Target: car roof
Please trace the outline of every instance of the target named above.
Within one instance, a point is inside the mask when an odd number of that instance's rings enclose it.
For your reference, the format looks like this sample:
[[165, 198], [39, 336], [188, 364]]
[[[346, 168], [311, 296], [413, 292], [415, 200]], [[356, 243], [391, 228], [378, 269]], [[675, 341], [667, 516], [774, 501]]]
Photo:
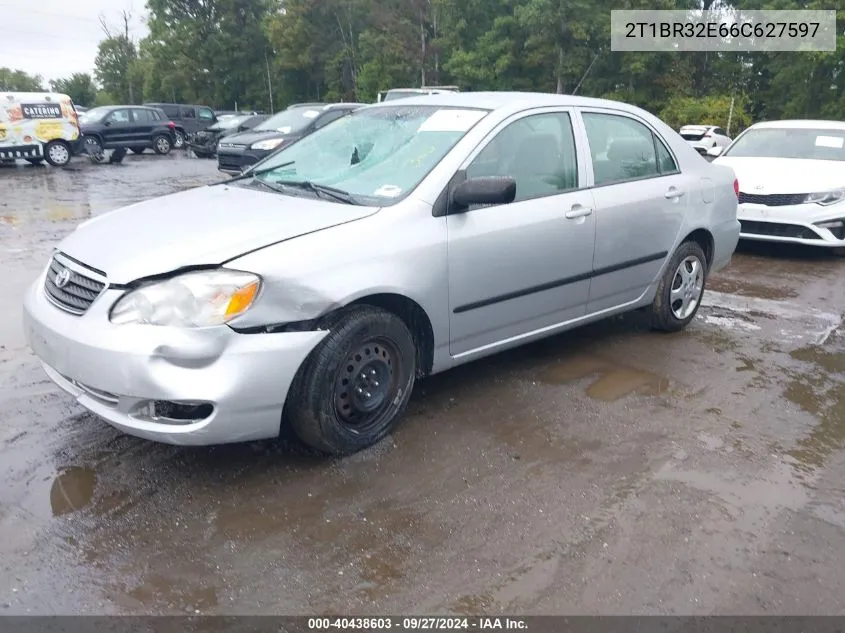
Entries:
[[841, 121], [823, 120], [780, 120], [778, 121], [768, 121], [756, 123], [749, 128], [778, 128], [801, 129], [828, 129], [845, 131], [845, 122]]
[[505, 108], [520, 110], [538, 107], [609, 107], [630, 112], [643, 112], [640, 108], [618, 101], [561, 94], [529, 92], [447, 92], [438, 93], [404, 98], [400, 101], [388, 101], [367, 105], [371, 108], [422, 106], [457, 107], [493, 110]]
[[340, 103], [333, 103], [325, 105], [322, 109], [326, 110], [340, 108], [357, 108], [366, 106], [371, 104], [360, 103], [354, 102], [342, 102]]

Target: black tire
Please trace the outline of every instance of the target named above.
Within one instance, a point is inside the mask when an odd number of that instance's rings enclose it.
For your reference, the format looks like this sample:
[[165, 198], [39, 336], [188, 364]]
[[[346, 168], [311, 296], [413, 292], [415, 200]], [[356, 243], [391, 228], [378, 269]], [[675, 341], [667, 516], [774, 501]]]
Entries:
[[174, 130], [174, 138], [173, 147], [176, 149], [181, 149], [185, 148], [186, 144], [186, 137], [184, 132], [178, 129]]
[[308, 446], [326, 454], [341, 455], [354, 453], [378, 442], [389, 433], [406, 409], [414, 384], [416, 372], [416, 348], [412, 335], [402, 320], [392, 313], [370, 306], [357, 306], [339, 313], [331, 324], [329, 333], [312, 352], [297, 372], [289, 391], [283, 423], [289, 423], [295, 435]]
[[86, 136], [84, 139], [83, 151], [90, 155], [96, 154], [100, 154], [104, 152], [104, 148], [102, 142], [98, 137], [94, 136]]
[[154, 150], [157, 154], [161, 155], [165, 155], [170, 153], [172, 146], [171, 140], [164, 134], [160, 134], [153, 137], [152, 141]]
[[39, 166], [43, 164], [44, 160], [43, 158], [29, 158], [24, 160], [34, 166]]
[[[671, 258], [658, 287], [654, 300], [648, 310], [652, 329], [667, 332], [676, 332], [685, 328], [697, 314], [705, 289], [708, 271], [706, 257], [700, 245], [692, 240], [681, 244]], [[691, 281], [684, 279], [680, 269], [683, 262], [688, 275], [690, 274], [691, 262], [696, 259], [700, 272], [700, 284], [698, 280], [698, 273], [694, 273]], [[695, 304], [682, 311], [685, 298], [696, 296]], [[671, 294], [677, 281], [681, 295], [673, 301]], [[691, 284], [687, 288], [683, 289], [685, 283]]]
[[59, 140], [54, 140], [47, 143], [44, 147], [44, 158], [49, 164], [55, 167], [65, 167], [70, 161], [72, 156], [72, 152], [69, 146], [65, 141]]
[[146, 148], [144, 147], [132, 147], [131, 150], [134, 154], [138, 154], [139, 155], [144, 153]]

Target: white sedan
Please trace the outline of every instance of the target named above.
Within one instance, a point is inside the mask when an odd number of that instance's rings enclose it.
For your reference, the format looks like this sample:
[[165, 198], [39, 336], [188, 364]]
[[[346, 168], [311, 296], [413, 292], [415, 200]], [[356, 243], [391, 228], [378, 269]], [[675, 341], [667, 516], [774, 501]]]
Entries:
[[679, 132], [682, 137], [696, 150], [703, 155], [709, 150], [715, 147], [725, 148], [731, 143], [731, 139], [726, 133], [724, 129], [716, 126], [708, 125], [688, 125], [681, 128]]
[[720, 155], [713, 163], [732, 167], [740, 185], [738, 217], [741, 223], [741, 239], [797, 243], [841, 249], [845, 253], [845, 122], [829, 121], [794, 120], [758, 123], [745, 130], [723, 153], [714, 148], [708, 155]]

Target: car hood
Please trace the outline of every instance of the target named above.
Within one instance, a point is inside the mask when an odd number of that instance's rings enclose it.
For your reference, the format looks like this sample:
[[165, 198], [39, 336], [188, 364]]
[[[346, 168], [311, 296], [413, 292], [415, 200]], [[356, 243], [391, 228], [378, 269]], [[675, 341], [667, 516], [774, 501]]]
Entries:
[[248, 189], [234, 185], [213, 185], [149, 200], [98, 216], [82, 224], [59, 244], [58, 249], [78, 261], [106, 273], [110, 283], [120, 284], [190, 266], [221, 264], [244, 253], [303, 235], [367, 217], [377, 212], [377, 207], [354, 206], [322, 200]]
[[248, 145], [263, 140], [281, 138], [287, 138], [293, 135], [275, 131], [263, 131], [250, 130], [233, 134], [225, 137], [227, 143]]
[[750, 157], [733, 157], [728, 156], [715, 159], [714, 164], [729, 166], [734, 170], [741, 192], [762, 195], [822, 192], [845, 187], [845, 162], [801, 159]]

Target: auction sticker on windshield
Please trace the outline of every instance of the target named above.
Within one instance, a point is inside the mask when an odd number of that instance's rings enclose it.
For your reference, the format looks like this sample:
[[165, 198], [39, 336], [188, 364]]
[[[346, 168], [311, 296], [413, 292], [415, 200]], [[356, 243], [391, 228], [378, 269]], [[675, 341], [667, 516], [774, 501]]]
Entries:
[[418, 130], [420, 132], [466, 132], [476, 123], [488, 113], [486, 111], [472, 110], [443, 109], [438, 111], [433, 114], [421, 124]]
[[377, 189], [373, 194], [377, 196], [388, 197], [395, 197], [401, 194], [403, 190], [399, 187], [394, 185], [383, 185]]
[[825, 136], [817, 136], [816, 138], [815, 145], [821, 147], [827, 147], [839, 149], [842, 149], [845, 144], [845, 140], [843, 137]]

